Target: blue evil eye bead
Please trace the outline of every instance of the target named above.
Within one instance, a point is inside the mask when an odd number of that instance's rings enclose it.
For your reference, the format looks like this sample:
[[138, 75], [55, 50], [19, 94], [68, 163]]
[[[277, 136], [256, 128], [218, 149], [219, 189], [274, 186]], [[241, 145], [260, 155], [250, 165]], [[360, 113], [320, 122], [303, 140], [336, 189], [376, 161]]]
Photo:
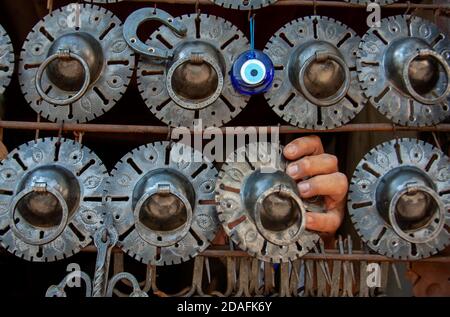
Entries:
[[270, 58], [264, 53], [258, 50], [250, 50], [241, 54], [234, 63], [231, 72], [231, 82], [236, 91], [245, 95], [252, 95], [264, 93], [268, 91], [271, 88], [274, 76], [274, 67]]

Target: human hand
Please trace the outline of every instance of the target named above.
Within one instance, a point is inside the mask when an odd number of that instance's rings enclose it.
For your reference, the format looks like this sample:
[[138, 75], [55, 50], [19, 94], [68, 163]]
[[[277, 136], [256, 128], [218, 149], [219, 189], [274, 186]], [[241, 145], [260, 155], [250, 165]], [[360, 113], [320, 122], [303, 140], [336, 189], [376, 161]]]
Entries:
[[325, 205], [326, 213], [318, 213], [308, 212], [306, 218], [306, 228], [315, 231], [326, 234], [335, 234], [343, 220], [348, 189], [348, 181], [346, 175], [338, 171], [338, 161], [336, 156], [324, 153], [323, 145], [320, 138], [316, 136], [305, 136], [297, 139], [288, 144], [284, 149], [283, 153], [287, 160], [293, 161], [287, 167], [286, 173], [298, 182], [298, 187], [301, 198], [311, 198], [315, 196], [323, 196]]

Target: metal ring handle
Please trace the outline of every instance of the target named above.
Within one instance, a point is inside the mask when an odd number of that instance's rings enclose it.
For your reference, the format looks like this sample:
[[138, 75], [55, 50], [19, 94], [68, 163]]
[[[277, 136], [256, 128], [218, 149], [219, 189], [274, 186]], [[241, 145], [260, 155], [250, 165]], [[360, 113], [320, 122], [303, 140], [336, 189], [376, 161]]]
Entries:
[[[255, 223], [258, 230], [267, 240], [277, 245], [285, 246], [296, 242], [304, 232], [306, 228], [306, 209], [302, 201], [296, 193], [291, 189], [284, 186], [277, 186], [272, 188], [271, 188], [258, 197], [255, 206]], [[260, 211], [263, 207], [263, 203], [266, 198], [270, 195], [277, 192], [281, 192], [295, 201], [300, 210], [300, 214], [301, 218], [300, 224], [295, 232], [293, 232], [288, 228], [278, 233], [278, 236], [275, 236], [274, 231], [266, 230], [262, 224]]]
[[[90, 71], [88, 63], [79, 55], [66, 50], [64, 51], [60, 51], [54, 54], [49, 56], [39, 67], [37, 71], [36, 76], [35, 83], [38, 94], [47, 102], [54, 105], [68, 105], [77, 101], [86, 93], [89, 87], [90, 83]], [[56, 59], [74, 59], [78, 61], [82, 66], [84, 70], [84, 80], [83, 84], [81, 88], [75, 95], [70, 98], [63, 100], [49, 97], [42, 87], [42, 80], [43, 74], [48, 65]]]
[[159, 59], [166, 59], [170, 58], [168, 52], [159, 48], [147, 45], [141, 41], [137, 35], [137, 33], [139, 26], [148, 21], [157, 21], [168, 27], [179, 36], [184, 36], [187, 32], [186, 26], [179, 21], [175, 19], [165, 11], [155, 8], [142, 8], [132, 13], [125, 21], [123, 29], [123, 36], [128, 45], [136, 52], [147, 57]]
[[[415, 99], [421, 103], [429, 105], [433, 104], [437, 104], [445, 100], [450, 93], [450, 67], [442, 55], [432, 50], [428, 49], [418, 49], [415, 53], [411, 55], [407, 61], [403, 70], [403, 78], [405, 87], [410, 95]], [[447, 86], [444, 92], [440, 96], [433, 98], [426, 98], [417, 93], [412, 86], [409, 75], [409, 67], [413, 60], [419, 56], [424, 57], [428, 56], [433, 58], [439, 62], [444, 68], [447, 79]]]
[[[299, 84], [302, 92], [307, 99], [311, 102], [317, 105], [322, 106], [330, 106], [340, 101], [347, 93], [350, 87], [351, 83], [351, 75], [347, 65], [343, 59], [335, 54], [333, 54], [326, 52], [316, 52], [314, 55], [307, 59], [305, 63], [301, 66], [300, 70], [299, 79]], [[334, 61], [344, 70], [345, 75], [345, 79], [343, 84], [337, 93], [325, 99], [319, 99], [315, 97], [310, 93], [305, 85], [304, 77], [307, 69], [312, 62], [317, 61], [322, 61], [328, 59]]]
[[147, 199], [156, 194], [160, 193], [159, 186], [145, 193], [138, 201], [134, 209], [134, 219], [135, 227], [139, 235], [149, 244], [161, 247], [166, 247], [174, 244], [178, 242], [183, 239], [190, 230], [193, 217], [193, 213], [191, 205], [187, 198], [183, 195], [169, 186], [169, 190], [165, 193], [174, 195], [175, 196], [182, 201], [186, 209], [187, 216], [186, 223], [182, 227], [182, 229], [171, 230], [177, 232], [177, 237], [170, 239], [164, 239], [158, 240], [158, 237], [164, 236], [166, 233], [150, 229], [140, 222], [139, 217], [140, 210]]
[[[202, 109], [214, 103], [220, 96], [222, 92], [224, 85], [224, 76], [222, 70], [220, 66], [215, 59], [207, 55], [194, 54], [178, 59], [175, 63], [171, 65], [167, 73], [166, 78], [166, 87], [170, 97], [175, 103], [184, 108], [191, 110], [197, 110]], [[188, 63], [194, 61], [198, 64], [205, 63], [212, 67], [215, 72], [216, 72], [218, 80], [217, 86], [213, 94], [205, 100], [201, 102], [192, 102], [181, 99], [174, 91], [172, 84], [173, 75], [176, 69], [183, 64]]]
[[15, 221], [15, 214], [17, 205], [19, 201], [29, 194], [38, 191], [34, 188], [28, 188], [20, 192], [12, 201], [10, 205], [10, 225], [14, 233], [19, 239], [28, 244], [37, 246], [47, 244], [54, 240], [63, 232], [67, 225], [69, 213], [68, 206], [65, 200], [61, 194], [56, 190], [51, 187], [44, 189], [44, 191], [53, 195], [58, 201], [62, 208], [62, 218], [59, 224], [53, 233], [52, 233], [45, 238], [39, 239], [31, 238], [24, 235], [17, 227]]
[[65, 288], [70, 280], [76, 278], [84, 280], [86, 290], [85, 291], [85, 297], [92, 297], [92, 283], [90, 278], [85, 272], [81, 271], [72, 271], [57, 285], [53, 285], [48, 288], [46, 292], [45, 297], [67, 297], [65, 290]]
[[424, 192], [430, 195], [433, 200], [435, 201], [439, 211], [439, 221], [436, 228], [433, 230], [431, 235], [425, 239], [415, 238], [411, 236], [401, 229], [396, 219], [395, 213], [397, 204], [401, 196], [402, 196], [412, 189], [410, 186], [407, 186], [401, 190], [396, 193], [392, 199], [389, 205], [389, 220], [394, 230], [400, 237], [409, 242], [414, 243], [425, 243], [429, 241], [434, 239], [441, 231], [444, 226], [445, 222], [445, 209], [444, 205], [436, 192], [432, 189], [426, 186], [422, 185], [418, 185], [413, 188], [415, 190]]
[[106, 297], [112, 297], [115, 286], [119, 281], [124, 280], [128, 280], [131, 284], [133, 290], [129, 297], [148, 297], [148, 296], [145, 292], [141, 290], [139, 283], [134, 276], [129, 273], [125, 272], [121, 272], [112, 277], [108, 284], [107, 289], [105, 296]]

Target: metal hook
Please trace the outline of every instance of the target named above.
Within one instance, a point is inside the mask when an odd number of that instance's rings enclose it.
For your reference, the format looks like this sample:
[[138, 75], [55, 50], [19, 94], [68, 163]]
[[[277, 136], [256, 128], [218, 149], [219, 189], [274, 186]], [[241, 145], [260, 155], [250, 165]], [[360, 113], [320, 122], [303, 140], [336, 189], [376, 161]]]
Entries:
[[248, 21], [252, 21], [250, 20], [255, 17], [256, 14], [252, 12], [251, 8], [248, 12]]
[[64, 127], [64, 122], [61, 122], [60, 129], [59, 127], [58, 134], [58, 138], [56, 144], [60, 144], [61, 142], [62, 135]]
[[[39, 139], [40, 129], [36, 129], [35, 136], [35, 140], [37, 141]], [[40, 123], [40, 115], [38, 112], [37, 117], [37, 121], [35, 122]]]
[[396, 141], [397, 144], [398, 142], [399, 137], [398, 139], [398, 137], [396, 125], [395, 123], [392, 123], [392, 127], [393, 135]]
[[147, 45], [140, 40], [137, 34], [139, 26], [148, 21], [158, 21], [170, 29], [178, 36], [182, 37], [186, 35], [187, 31], [187, 27], [180, 21], [171, 16], [168, 12], [156, 8], [143, 8], [136, 11], [129, 15], [124, 24], [123, 29], [123, 36], [128, 45], [136, 52], [146, 57], [158, 59], [170, 59], [171, 57], [168, 51], [163, 49]]
[[407, 8], [404, 14], [406, 16], [407, 16], [411, 8], [411, 4], [410, 1], [407, 1]]
[[442, 151], [442, 147], [441, 146], [438, 138], [435, 131], [433, 131], [432, 134], [433, 138], [437, 148]]
[[78, 139], [78, 143], [82, 144], [83, 136], [84, 136], [84, 132], [81, 132], [75, 131], [73, 132], [75, 137]]
[[196, 19], [196, 21], [199, 21], [200, 19], [201, 11], [199, 7], [199, 0], [196, 0], [195, 7], [195, 13], [197, 14]]
[[47, 11], [48, 9], [50, 14], [51, 14], [53, 10], [53, 0], [47, 0]]
[[169, 143], [168, 147], [171, 151], [173, 145], [172, 132], [172, 127], [170, 126], [168, 126], [168, 129], [167, 140]]
[[440, 14], [441, 9], [439, 8], [437, 8], [434, 12], [434, 21], [435, 25], [437, 23], [437, 19]]

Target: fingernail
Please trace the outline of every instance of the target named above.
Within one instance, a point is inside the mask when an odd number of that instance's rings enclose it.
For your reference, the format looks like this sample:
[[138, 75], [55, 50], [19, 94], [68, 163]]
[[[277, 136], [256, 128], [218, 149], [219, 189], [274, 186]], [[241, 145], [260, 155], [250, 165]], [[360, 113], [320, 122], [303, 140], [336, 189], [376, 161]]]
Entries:
[[311, 187], [309, 183], [300, 183], [298, 186], [300, 193], [303, 194], [307, 193], [310, 189]]
[[314, 220], [314, 218], [310, 215], [306, 215], [306, 225], [308, 226], [313, 224]]
[[285, 149], [286, 153], [290, 155], [295, 155], [295, 154], [297, 151], [297, 149], [295, 145], [288, 145]]
[[298, 172], [298, 166], [295, 164], [291, 164], [293, 165], [288, 166], [287, 170], [287, 174], [291, 176], [293, 176], [297, 174]]

